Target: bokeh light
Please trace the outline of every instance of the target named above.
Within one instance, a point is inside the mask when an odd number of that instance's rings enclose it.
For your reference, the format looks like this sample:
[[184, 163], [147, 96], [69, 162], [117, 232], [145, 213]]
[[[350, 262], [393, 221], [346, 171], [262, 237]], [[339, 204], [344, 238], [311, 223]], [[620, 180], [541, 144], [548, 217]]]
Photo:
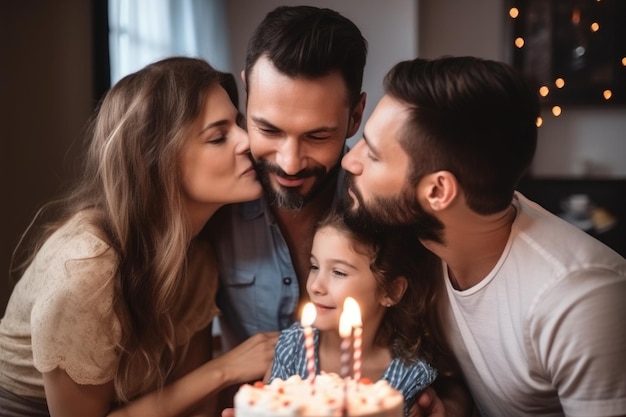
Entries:
[[[559, 94], [550, 90], [551, 87], [549, 83], [546, 85], [541, 85], [538, 90], [539, 96], [545, 98], [552, 94]], [[579, 8], [574, 8], [571, 16], [572, 24], [577, 25], [584, 24], [580, 14], [581, 12]], [[521, 10], [516, 7], [511, 7], [508, 11], [510, 17], [516, 19], [523, 15]], [[588, 53], [583, 45], [579, 45], [573, 51], [579, 59]], [[563, 89], [566, 85], [565, 78], [559, 77], [554, 80], [554, 86], [558, 89]], [[525, 39], [521, 36], [514, 38], [514, 44], [516, 48], [520, 49], [525, 46]], [[593, 32], [598, 32], [600, 29], [600, 21], [592, 21], [588, 28]], [[610, 89], [602, 90], [603, 99], [607, 101], [612, 99], [613, 93]], [[554, 105], [551, 110], [552, 113], [556, 118], [562, 114], [562, 109], [559, 105]], [[621, 56], [620, 61], [622, 66], [626, 68], [626, 56]], [[537, 122], [537, 128], [543, 124], [542, 118], [538, 117]], [[602, 0], [594, 0], [599, 3]]]

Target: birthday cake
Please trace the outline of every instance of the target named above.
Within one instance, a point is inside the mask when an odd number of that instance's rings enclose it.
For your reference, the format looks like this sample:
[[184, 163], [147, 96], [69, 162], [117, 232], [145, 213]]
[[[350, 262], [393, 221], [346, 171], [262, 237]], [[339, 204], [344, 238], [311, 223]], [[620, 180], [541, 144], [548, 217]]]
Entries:
[[[390, 417], [403, 417], [404, 398], [400, 392], [391, 387], [387, 381], [381, 380], [374, 383], [356, 383], [353, 379], [348, 379], [345, 385], [343, 380], [336, 374], [329, 373], [317, 375], [313, 384], [308, 380], [304, 380], [297, 376], [293, 376], [286, 380], [276, 379], [267, 385], [261, 383], [241, 385], [234, 399], [235, 413], [236, 417], [304, 416], [316, 417], [339, 416]], [[345, 407], [346, 414], [343, 413]]]

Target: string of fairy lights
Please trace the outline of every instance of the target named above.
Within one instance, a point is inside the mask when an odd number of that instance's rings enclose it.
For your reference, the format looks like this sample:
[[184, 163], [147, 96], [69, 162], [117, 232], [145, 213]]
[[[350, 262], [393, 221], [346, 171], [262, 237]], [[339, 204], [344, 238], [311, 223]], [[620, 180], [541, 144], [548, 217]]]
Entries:
[[[559, 89], [563, 89], [567, 88], [567, 80], [563, 77], [557, 76], [553, 81], [554, 88]], [[552, 86], [544, 83], [543, 85], [539, 86], [538, 93], [541, 97], [545, 98], [550, 95]], [[594, 21], [591, 22], [586, 30], [596, 33], [602, 30], [601, 22]], [[513, 40], [514, 47], [520, 49], [525, 47], [526, 42], [523, 36], [516, 36]], [[508, 11], [509, 17], [512, 19], [516, 19], [520, 18], [521, 10], [517, 7], [511, 7]], [[605, 88], [602, 92], [602, 98], [606, 101], [610, 101], [614, 94], [611, 88]], [[553, 116], [558, 117], [562, 114], [563, 110], [561, 106], [557, 104], [552, 106], [551, 111]], [[579, 25], [581, 17], [579, 10], [575, 9], [572, 12], [572, 22]], [[621, 60], [621, 66], [626, 68], [626, 56], [616, 58]], [[539, 116], [536, 123], [539, 128], [543, 123], [543, 118]], [[595, 0], [595, 2], [599, 3], [603, 0]]]

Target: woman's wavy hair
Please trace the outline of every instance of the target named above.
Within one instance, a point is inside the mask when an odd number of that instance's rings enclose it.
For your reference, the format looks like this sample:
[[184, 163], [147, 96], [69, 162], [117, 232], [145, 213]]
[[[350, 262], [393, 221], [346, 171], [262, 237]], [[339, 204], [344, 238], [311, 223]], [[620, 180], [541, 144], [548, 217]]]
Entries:
[[396, 229], [376, 232], [352, 227], [345, 220], [345, 215], [340, 208], [333, 210], [317, 224], [317, 230], [326, 227], [330, 227], [346, 235], [351, 241], [353, 250], [370, 258], [370, 269], [377, 281], [378, 294], [386, 294], [394, 299], [396, 280], [400, 277], [406, 277], [407, 287], [405, 293], [397, 299], [395, 304], [387, 308], [375, 337], [375, 342], [378, 346], [390, 348], [393, 356], [410, 363], [422, 358], [428, 361], [433, 361], [446, 351], [439, 332], [437, 308], [438, 286], [441, 282], [441, 264], [437, 256], [427, 250], [409, 230]]
[[[45, 211], [54, 213], [54, 222], [48, 222], [34, 238], [33, 249], [17, 270], [23, 272], [45, 240], [74, 214], [87, 210], [93, 214], [91, 220], [118, 255], [119, 263], [114, 285], [113, 309], [121, 325], [119, 361], [114, 381], [117, 396], [124, 402], [149, 388], [162, 387], [181, 355], [176, 350], [175, 322], [184, 312], [183, 298], [186, 282], [187, 253], [191, 235], [183, 204], [180, 170], [180, 153], [188, 138], [191, 126], [203, 109], [209, 89], [222, 81], [224, 75], [199, 58], [171, 57], [154, 63], [120, 80], [107, 93], [94, 113], [88, 129], [88, 148], [84, 163], [84, 173], [66, 196], [46, 206]], [[142, 374], [140, 386], [131, 384]]]

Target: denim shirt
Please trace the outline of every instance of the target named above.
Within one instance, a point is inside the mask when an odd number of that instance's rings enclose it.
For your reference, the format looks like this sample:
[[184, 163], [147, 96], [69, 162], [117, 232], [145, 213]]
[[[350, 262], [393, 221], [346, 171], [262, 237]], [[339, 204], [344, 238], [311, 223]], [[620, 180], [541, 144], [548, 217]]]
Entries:
[[[299, 282], [289, 252], [288, 246], [264, 197], [257, 200], [230, 205], [222, 208], [211, 218], [210, 231], [219, 264], [220, 286], [217, 297], [217, 304], [221, 311], [220, 326], [225, 351], [230, 349], [258, 332], [284, 330], [297, 320], [296, 313], [299, 303]], [[344, 190], [345, 172], [340, 168], [334, 201], [338, 201]]]

